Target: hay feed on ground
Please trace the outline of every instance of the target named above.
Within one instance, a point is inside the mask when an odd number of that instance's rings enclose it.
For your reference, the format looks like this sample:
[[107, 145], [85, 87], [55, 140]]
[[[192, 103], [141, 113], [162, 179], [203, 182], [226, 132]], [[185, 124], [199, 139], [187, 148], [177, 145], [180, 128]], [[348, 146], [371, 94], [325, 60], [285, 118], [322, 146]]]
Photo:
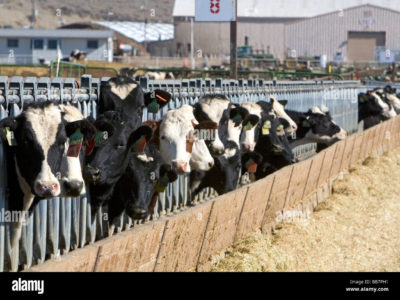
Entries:
[[333, 194], [329, 199], [319, 205], [309, 218], [300, 222], [282, 223], [273, 235], [265, 236], [260, 233], [255, 234], [240, 243], [230, 251], [226, 252], [225, 258], [214, 263], [212, 271], [230, 272], [251, 271], [328, 271], [361, 272], [366, 271], [379, 272], [389, 271], [400, 272], [400, 149], [379, 157], [371, 157], [365, 160], [363, 164], [349, 170], [349, 174], [334, 183]]

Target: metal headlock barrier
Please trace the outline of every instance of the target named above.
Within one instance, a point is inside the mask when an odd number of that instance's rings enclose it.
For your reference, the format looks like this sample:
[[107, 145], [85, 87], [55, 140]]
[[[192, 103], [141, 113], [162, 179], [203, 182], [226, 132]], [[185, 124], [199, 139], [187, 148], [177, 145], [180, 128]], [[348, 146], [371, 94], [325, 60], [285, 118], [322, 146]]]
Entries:
[[[150, 113], [145, 109], [143, 113], [143, 121], [151, 119], [159, 119], [170, 109], [178, 108], [184, 104], [194, 104], [204, 95], [217, 93], [226, 95], [232, 103], [255, 102], [262, 100], [269, 101], [269, 94], [273, 94], [279, 99], [288, 99], [288, 109], [299, 111], [307, 111], [311, 106], [324, 104], [330, 109], [333, 119], [351, 134], [357, 131], [357, 115], [358, 111], [357, 96], [361, 87], [360, 81], [314, 81], [280, 82], [248, 79], [244, 80], [202, 79], [154, 81], [142, 76], [139, 83], [146, 92], [158, 88], [171, 92], [174, 100], [156, 114]], [[10, 229], [8, 223], [0, 219], [0, 271], [15, 271], [27, 269], [50, 258], [55, 258], [77, 248], [83, 247], [107, 236], [112, 233], [101, 213], [96, 214], [95, 220], [91, 220], [90, 194], [76, 198], [56, 198], [40, 201], [27, 223], [23, 227], [21, 241], [12, 250], [10, 246]], [[93, 78], [89, 75], [82, 75], [79, 88], [74, 78], [64, 78], [8, 77], [0, 76], [0, 119], [10, 116], [17, 116], [23, 109], [24, 105], [34, 101], [44, 101], [49, 100], [77, 107], [86, 116], [97, 117], [97, 102], [99, 98], [101, 81], [109, 78]], [[153, 215], [149, 217], [148, 222], [166, 214], [173, 214], [189, 205], [188, 196], [188, 176], [182, 175], [173, 183], [169, 185], [165, 193], [160, 195]], [[2, 144], [0, 147], [0, 218], [7, 209], [6, 200], [7, 189], [6, 166]], [[138, 225], [142, 222], [134, 222], [124, 215], [115, 223], [116, 233]], [[198, 200], [203, 201], [217, 195], [210, 189], [206, 189], [200, 195]], [[306, 145], [295, 150], [298, 156], [313, 150], [315, 145]]]

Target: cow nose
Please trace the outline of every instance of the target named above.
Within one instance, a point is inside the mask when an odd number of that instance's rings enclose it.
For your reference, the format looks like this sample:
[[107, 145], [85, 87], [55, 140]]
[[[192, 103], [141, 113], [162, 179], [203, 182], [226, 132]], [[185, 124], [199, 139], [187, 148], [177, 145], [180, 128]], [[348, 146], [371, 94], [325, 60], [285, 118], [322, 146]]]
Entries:
[[224, 148], [222, 147], [212, 147], [212, 153], [215, 155], [219, 155], [223, 154], [224, 150]]
[[292, 125], [291, 127], [295, 132], [297, 129], [297, 125]]
[[179, 161], [173, 161], [172, 163], [172, 167], [174, 168], [177, 173], [181, 175], [187, 171], [188, 164], [187, 162]]
[[242, 149], [247, 152], [249, 151], [253, 151], [254, 149], [255, 148], [248, 144], [242, 144]]
[[46, 198], [50, 197], [54, 197], [58, 195], [59, 193], [59, 184], [55, 182], [37, 182], [35, 185], [35, 190], [38, 196], [42, 197], [46, 197]]
[[214, 161], [210, 162], [209, 161], [208, 165], [210, 169], [214, 166]]
[[63, 186], [65, 190], [66, 195], [73, 197], [78, 197], [81, 193], [83, 186], [83, 182], [78, 180], [74, 180], [70, 181], [65, 181], [63, 184]]
[[143, 207], [137, 206], [133, 206], [131, 213], [131, 218], [136, 220], [141, 219], [143, 219], [147, 217], [147, 210]]
[[85, 168], [85, 170], [84, 175], [85, 179], [91, 182], [94, 182], [99, 178], [100, 174], [100, 170], [97, 168], [93, 167], [89, 165]]

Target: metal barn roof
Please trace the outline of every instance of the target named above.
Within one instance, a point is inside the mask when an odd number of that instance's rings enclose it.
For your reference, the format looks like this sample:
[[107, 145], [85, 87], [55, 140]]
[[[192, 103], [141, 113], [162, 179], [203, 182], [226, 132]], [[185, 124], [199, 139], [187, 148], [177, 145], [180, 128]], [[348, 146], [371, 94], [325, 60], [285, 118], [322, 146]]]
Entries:
[[[394, 10], [400, 11], [400, 1], [396, 0], [278, 0], [238, 0], [238, 17], [248, 17], [271, 18], [275, 17], [286, 18], [304, 18], [311, 17], [357, 6], [368, 4], [374, 5]], [[194, 16], [195, 6], [195, 0], [175, 0], [173, 15], [175, 17], [190, 16]]]
[[[144, 42], [144, 34], [145, 24], [142, 22], [122, 22], [100, 21], [94, 22], [95, 23], [101, 25], [117, 32], [125, 36], [138, 42]], [[174, 28], [173, 24], [159, 23], [147, 23], [146, 28], [146, 41], [157, 41], [170, 40], [174, 38]]]
[[0, 35], [1, 37], [38, 38], [78, 38], [101, 39], [105, 39], [113, 36], [113, 32], [109, 30], [93, 30], [71, 29], [58, 29], [54, 30], [38, 29], [10, 29], [0, 28]]

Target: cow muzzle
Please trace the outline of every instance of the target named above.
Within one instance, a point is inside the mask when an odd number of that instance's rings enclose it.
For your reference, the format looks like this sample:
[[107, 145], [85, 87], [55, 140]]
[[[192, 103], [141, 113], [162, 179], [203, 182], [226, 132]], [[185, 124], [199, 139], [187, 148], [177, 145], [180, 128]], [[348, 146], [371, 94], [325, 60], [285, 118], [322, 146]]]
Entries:
[[242, 151], [245, 152], [249, 152], [254, 151], [254, 145], [246, 144], [242, 144]]
[[34, 188], [36, 194], [40, 197], [49, 198], [58, 196], [60, 193], [60, 187], [59, 183], [50, 181], [46, 181], [48, 182], [36, 182]]
[[78, 180], [73, 180], [69, 181], [63, 181], [62, 183], [63, 195], [65, 192], [65, 196], [70, 197], [76, 197], [80, 196], [83, 188], [83, 182]]
[[126, 209], [127, 213], [132, 219], [137, 220], [145, 219], [146, 218], [148, 214], [146, 209], [144, 207], [133, 205], [135, 206], [130, 207]]
[[85, 180], [86, 180], [91, 183], [95, 183], [100, 177], [100, 170], [97, 168], [93, 167], [89, 165], [87, 165], [84, 169], [83, 175]]
[[339, 140], [343, 140], [346, 139], [347, 135], [347, 132], [343, 129], [341, 129], [339, 133], [336, 134], [332, 137], [339, 139]]
[[188, 166], [188, 162], [180, 161], [173, 161], [172, 164], [172, 166], [176, 172], [180, 175], [181, 175], [189, 171]]

